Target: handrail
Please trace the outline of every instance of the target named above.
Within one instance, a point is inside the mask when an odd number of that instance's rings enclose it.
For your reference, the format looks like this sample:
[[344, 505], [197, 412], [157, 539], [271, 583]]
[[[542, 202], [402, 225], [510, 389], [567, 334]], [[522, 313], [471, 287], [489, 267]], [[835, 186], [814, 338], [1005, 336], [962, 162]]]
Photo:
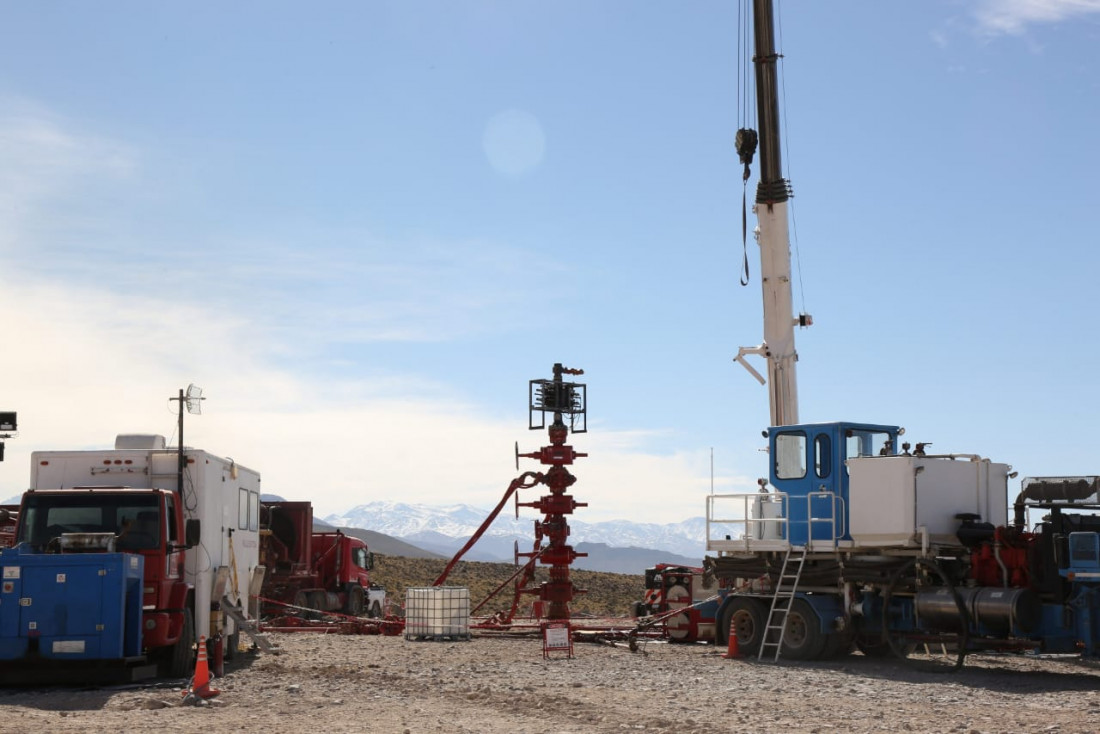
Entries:
[[[844, 502], [843, 498], [833, 492], [823, 490], [811, 492], [806, 495], [807, 503], [807, 539], [809, 543], [818, 540], [825, 540], [830, 542], [835, 549], [838, 540], [847, 534], [845, 521]], [[826, 498], [831, 499], [829, 506], [831, 514], [827, 516], [815, 517], [813, 511], [813, 498]], [[828, 523], [831, 537], [819, 539], [813, 537], [814, 523]], [[839, 518], [841, 527], [839, 533], [837, 529], [837, 506], [839, 502], [840, 508]]]
[[[844, 498], [830, 491], [818, 491], [806, 493], [806, 519], [792, 521], [789, 516], [790, 500], [789, 494], [784, 492], [721, 494], [712, 494], [707, 497], [706, 536], [708, 546], [713, 541], [741, 542], [748, 551], [753, 541], [774, 540], [790, 540], [792, 526], [805, 526], [808, 542], [814, 542], [813, 531], [816, 524], [827, 523], [829, 528], [829, 537], [815, 540], [828, 542], [835, 548], [839, 540], [847, 534], [847, 525]], [[734, 529], [741, 527], [742, 531], [739, 537], [713, 537], [717, 526]], [[828, 514], [814, 515], [814, 500], [820, 505], [823, 498], [828, 500]], [[774, 517], [767, 516], [764, 509], [768, 506], [778, 506]], [[733, 516], [717, 516], [719, 504], [723, 505], [723, 515], [730, 512]], [[728, 510], [731, 501], [735, 506]]]
[[[741, 535], [737, 540], [743, 540], [747, 548], [752, 539], [760, 540], [768, 538], [783, 540], [787, 539], [788, 513], [788, 494], [781, 492], [756, 493], [709, 495], [707, 499], [707, 543], [716, 539], [712, 537], [712, 525], [720, 525], [724, 527], [743, 527]], [[740, 502], [740, 514], [732, 517], [715, 517], [715, 500], [731, 500]], [[764, 517], [762, 509], [765, 505], [772, 506], [779, 505], [779, 510], [775, 517]], [[761, 508], [755, 515], [750, 509], [750, 501], [752, 510]], [[727, 535], [726, 540], [735, 540]], [[773, 532], [769, 532], [769, 528], [773, 528]]]

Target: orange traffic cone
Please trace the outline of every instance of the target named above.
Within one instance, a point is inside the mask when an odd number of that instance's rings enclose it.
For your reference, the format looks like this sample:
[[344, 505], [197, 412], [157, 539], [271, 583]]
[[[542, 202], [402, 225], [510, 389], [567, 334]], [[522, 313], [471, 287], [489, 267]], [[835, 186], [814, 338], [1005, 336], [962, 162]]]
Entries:
[[195, 673], [185, 695], [192, 694], [203, 699], [212, 698], [220, 694], [220, 690], [210, 687], [210, 676], [207, 658], [205, 637], [203, 634], [199, 641]]
[[737, 635], [735, 630], [731, 628], [728, 640], [728, 650], [722, 657], [726, 659], [735, 659], [740, 657]]

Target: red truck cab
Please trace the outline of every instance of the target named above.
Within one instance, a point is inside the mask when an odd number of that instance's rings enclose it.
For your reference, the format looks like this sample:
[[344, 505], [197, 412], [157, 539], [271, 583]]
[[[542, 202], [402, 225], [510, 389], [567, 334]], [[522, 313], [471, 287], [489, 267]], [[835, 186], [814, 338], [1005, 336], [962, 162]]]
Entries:
[[185, 521], [175, 493], [166, 490], [113, 487], [77, 488], [58, 490], [29, 490], [23, 495], [14, 542], [28, 544], [37, 552], [73, 552], [63, 547], [63, 537], [101, 538], [106, 545], [92, 544], [75, 550], [134, 553], [144, 556], [142, 645], [149, 655], [165, 660], [165, 673], [186, 675], [187, 669], [169, 661], [175, 656], [189, 657], [194, 634], [192, 589], [185, 576], [185, 550], [195, 544], [198, 534], [198, 521]]

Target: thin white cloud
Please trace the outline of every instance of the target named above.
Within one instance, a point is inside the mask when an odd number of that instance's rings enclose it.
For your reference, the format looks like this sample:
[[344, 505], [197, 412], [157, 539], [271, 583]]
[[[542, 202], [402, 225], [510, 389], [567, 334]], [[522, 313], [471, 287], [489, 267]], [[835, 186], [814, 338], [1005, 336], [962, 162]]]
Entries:
[[[425, 240], [400, 247], [368, 237], [351, 247], [352, 234], [308, 248], [293, 236], [240, 242], [214, 231], [187, 256], [173, 255], [166, 247], [141, 248], [140, 235], [116, 231], [132, 210], [91, 212], [79, 205], [85, 197], [109, 193], [111, 201], [126, 202], [138, 182], [161, 180], [137, 149], [86, 134], [26, 104], [16, 114], [0, 100], [0, 229], [7, 238], [0, 248], [0, 303], [6, 345], [0, 375], [0, 409], [19, 411], [21, 435], [8, 441], [6, 460], [0, 464], [0, 500], [26, 488], [31, 450], [110, 447], [117, 432], [174, 433], [176, 411], [169, 398], [192, 381], [206, 389], [204, 415], [187, 419], [186, 440], [261, 471], [266, 491], [297, 499], [311, 499], [323, 515], [372, 500], [398, 498], [415, 503], [494, 505], [516, 473], [511, 450], [516, 439], [536, 448], [547, 438], [464, 402], [459, 389], [420, 375], [389, 374], [376, 365], [369, 381], [301, 372], [302, 350], [322, 354], [335, 340], [442, 339], [469, 332], [464, 320], [497, 330], [526, 317], [518, 304], [543, 312], [546, 299], [532, 294], [530, 272], [547, 273], [547, 265], [518, 250], [476, 242], [449, 245]], [[654, 455], [644, 446], [647, 434], [604, 432], [577, 437], [578, 449], [593, 455], [576, 466], [578, 499], [591, 503], [582, 518], [671, 522], [702, 513], [709, 479], [702, 455]]]
[[250, 322], [253, 330], [284, 355], [288, 344], [298, 353], [322, 351], [326, 345], [396, 341], [446, 341], [477, 334], [521, 329], [548, 304], [570, 295], [562, 264], [516, 247], [475, 239], [442, 242], [427, 233], [384, 238], [368, 231], [286, 223], [275, 217], [234, 223], [237, 229], [250, 229], [248, 236], [207, 228], [176, 234], [172, 223], [191, 220], [188, 199], [175, 197], [172, 165], [156, 150], [144, 157], [131, 146], [77, 130], [74, 125], [27, 101], [0, 98], [0, 235], [0, 263], [7, 272], [21, 271], [25, 278], [98, 284], [102, 291], [154, 299], [170, 291], [175, 299], [202, 303]]
[[994, 35], [1021, 35], [1029, 25], [1055, 23], [1100, 13], [1100, 0], [982, 0], [974, 11], [980, 27], [984, 32]]
[[75, 135], [66, 129], [64, 122], [40, 107], [24, 99], [2, 98], [0, 102], [0, 184], [0, 252], [20, 252], [35, 244], [29, 241], [29, 231], [57, 231], [59, 222], [66, 220], [66, 212], [55, 204], [76, 190], [90, 196], [114, 182], [134, 179], [141, 166], [133, 149], [116, 141], [89, 134]]
[[[393, 378], [387, 386], [391, 396], [378, 395], [377, 386], [350, 380], [317, 382], [295, 376], [254, 355], [266, 351], [252, 342], [247, 323], [194, 305], [169, 310], [165, 301], [119, 298], [86, 288], [71, 289], [0, 282], [0, 311], [18, 316], [7, 321], [7, 337], [22, 347], [4, 370], [4, 409], [20, 411], [20, 437], [9, 441], [7, 459], [0, 467], [0, 500], [25, 488], [30, 452], [41, 448], [109, 448], [116, 433], [151, 432], [172, 436], [176, 426], [175, 408], [168, 399], [192, 380], [206, 390], [203, 416], [187, 417], [186, 442], [233, 458], [262, 472], [265, 490], [292, 499], [311, 499], [322, 516], [370, 501], [393, 499], [430, 504], [466, 503], [484, 507], [494, 506], [516, 474], [511, 447], [517, 439], [525, 452], [547, 443], [546, 435], [505, 419], [486, 417], [439, 385], [430, 398], [413, 394], [417, 387]], [[710, 483], [706, 452], [653, 455], [641, 448], [648, 435], [603, 431], [573, 436], [575, 448], [589, 454], [571, 467], [578, 480], [571, 493], [590, 507], [577, 509], [577, 517], [589, 521], [627, 517], [636, 521], [673, 522], [703, 514]], [[534, 461], [522, 460], [519, 471], [545, 469]], [[522, 494], [526, 502], [547, 491], [540, 486]], [[736, 482], [720, 477], [717, 485], [728, 492]]]

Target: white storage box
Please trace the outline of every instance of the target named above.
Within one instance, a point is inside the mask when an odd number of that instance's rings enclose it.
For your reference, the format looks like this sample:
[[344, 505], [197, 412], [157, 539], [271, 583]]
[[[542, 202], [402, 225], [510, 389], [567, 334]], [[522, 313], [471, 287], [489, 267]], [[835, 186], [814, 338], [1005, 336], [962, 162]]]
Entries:
[[468, 587], [414, 587], [406, 589], [405, 617], [405, 635], [407, 640], [458, 639], [469, 640], [470, 600]]

